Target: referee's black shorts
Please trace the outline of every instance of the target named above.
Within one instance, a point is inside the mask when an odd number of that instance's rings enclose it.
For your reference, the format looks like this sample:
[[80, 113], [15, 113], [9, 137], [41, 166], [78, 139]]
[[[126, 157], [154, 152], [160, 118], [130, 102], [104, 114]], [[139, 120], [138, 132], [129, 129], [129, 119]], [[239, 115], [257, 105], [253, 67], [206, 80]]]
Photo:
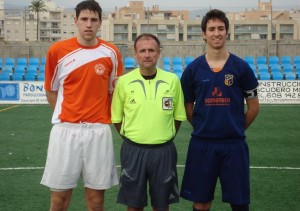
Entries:
[[175, 203], [179, 201], [178, 181], [176, 165], [177, 163], [177, 153], [176, 148], [172, 140], [169, 141], [163, 144], [153, 145], [148, 145], [138, 144], [123, 137], [124, 141], [121, 148], [121, 165], [120, 188], [118, 195], [117, 202], [132, 207], [141, 208], [147, 206], [147, 183], [149, 180], [149, 191], [151, 199], [151, 203], [152, 207], [158, 210], [165, 210], [171, 203]]

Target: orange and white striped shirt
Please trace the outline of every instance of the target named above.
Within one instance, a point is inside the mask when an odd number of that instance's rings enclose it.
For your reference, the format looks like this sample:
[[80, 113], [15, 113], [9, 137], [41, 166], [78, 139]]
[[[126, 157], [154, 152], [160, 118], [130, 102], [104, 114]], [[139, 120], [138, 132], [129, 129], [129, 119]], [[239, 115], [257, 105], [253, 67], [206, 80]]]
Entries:
[[44, 88], [48, 91], [57, 91], [58, 93], [56, 105], [52, 117], [52, 123], [68, 122], [77, 123], [82, 122], [111, 124], [111, 119], [110, 109], [111, 101], [111, 95], [113, 91], [115, 83], [118, 77], [122, 75], [123, 71], [122, 57], [117, 47], [110, 43], [98, 38], [98, 42], [97, 46], [89, 47], [81, 46], [77, 41], [77, 37], [61, 41], [52, 45], [48, 50], [45, 68], [45, 81]]

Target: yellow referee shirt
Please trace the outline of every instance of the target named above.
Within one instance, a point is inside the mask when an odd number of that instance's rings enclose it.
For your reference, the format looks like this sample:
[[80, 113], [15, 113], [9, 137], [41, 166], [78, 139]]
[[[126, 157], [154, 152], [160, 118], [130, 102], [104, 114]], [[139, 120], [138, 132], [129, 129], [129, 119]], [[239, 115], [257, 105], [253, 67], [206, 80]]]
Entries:
[[138, 68], [120, 77], [116, 85], [113, 96], [111, 109], [112, 117], [112, 123], [122, 123], [120, 134], [134, 142], [142, 144], [160, 144], [170, 140], [174, 137], [176, 132], [175, 127], [174, 120], [182, 121], [186, 120], [186, 115], [184, 105], [184, 99], [181, 87], [180, 81], [176, 75], [172, 73], [157, 69], [157, 73], [155, 78], [150, 80], [145, 80], [140, 73], [139, 67]]

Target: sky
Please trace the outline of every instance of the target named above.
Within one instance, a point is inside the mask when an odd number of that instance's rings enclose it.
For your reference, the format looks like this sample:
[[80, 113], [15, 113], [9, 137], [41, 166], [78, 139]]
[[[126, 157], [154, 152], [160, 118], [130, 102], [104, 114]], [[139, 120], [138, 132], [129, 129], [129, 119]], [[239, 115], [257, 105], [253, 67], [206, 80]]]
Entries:
[[[150, 7], [150, 8], [154, 5], [159, 5], [160, 9], [173, 9], [194, 10], [212, 8], [216, 8], [224, 10], [243, 10], [246, 8], [257, 8], [258, 2], [259, 0], [144, 0], [145, 7]], [[286, 9], [295, 8], [300, 10], [300, 0], [272, 0], [274, 10], [275, 9], [283, 10]], [[111, 10], [116, 7], [120, 8], [121, 7], [127, 6], [129, 0], [97, 0], [100, 4], [103, 10]], [[50, 0], [55, 2], [57, 6], [61, 6], [65, 8], [73, 8], [82, 0]], [[30, 5], [31, 0], [4, 0], [6, 3], [18, 5], [22, 4], [22, 6]], [[263, 2], [269, 2], [269, 0], [261, 0]], [[43, 0], [46, 1], [51, 1], [49, 0]]]

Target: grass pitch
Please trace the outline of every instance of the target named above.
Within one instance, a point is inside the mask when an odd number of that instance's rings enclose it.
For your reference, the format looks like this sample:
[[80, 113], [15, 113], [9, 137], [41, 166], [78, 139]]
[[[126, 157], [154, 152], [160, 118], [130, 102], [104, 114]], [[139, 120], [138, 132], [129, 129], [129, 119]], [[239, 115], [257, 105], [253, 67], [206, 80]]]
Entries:
[[[247, 131], [247, 141], [249, 145], [251, 164], [251, 199], [250, 210], [257, 211], [288, 211], [299, 210], [300, 204], [300, 110], [300, 105], [262, 105], [257, 119]], [[40, 184], [46, 157], [49, 135], [51, 127], [51, 110], [48, 105], [0, 105], [0, 210], [7, 211], [43, 211], [49, 210], [50, 193], [48, 189]], [[191, 126], [185, 121], [175, 139], [178, 152], [178, 163], [179, 185], [181, 182], [188, 144], [190, 138]], [[118, 186], [106, 191], [105, 202], [105, 210], [110, 211], [121, 211], [126, 210], [125, 206], [116, 203], [116, 198]], [[81, 180], [74, 191], [69, 211], [85, 211], [83, 190]], [[222, 202], [219, 184], [217, 185], [212, 211], [227, 211], [231, 210], [229, 205]], [[188, 211], [192, 209], [192, 203], [181, 199], [180, 203], [171, 206], [169, 211]], [[116, 158], [119, 165], [119, 149], [122, 141], [112, 125]], [[145, 211], [150, 211], [152, 207], [148, 206]]]

